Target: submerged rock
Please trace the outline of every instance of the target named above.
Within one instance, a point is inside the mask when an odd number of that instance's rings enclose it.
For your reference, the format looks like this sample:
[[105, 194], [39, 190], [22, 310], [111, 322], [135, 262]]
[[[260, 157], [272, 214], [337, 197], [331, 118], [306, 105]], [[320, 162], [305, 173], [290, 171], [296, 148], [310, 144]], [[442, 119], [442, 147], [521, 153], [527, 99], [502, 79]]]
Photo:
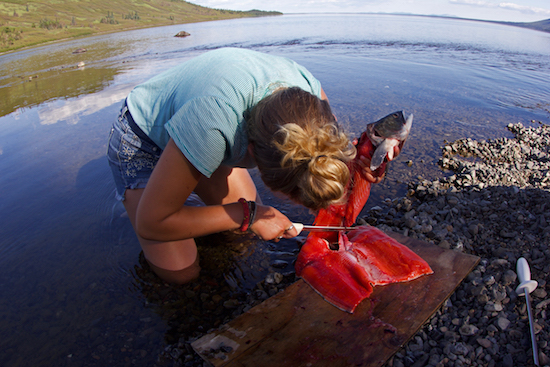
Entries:
[[179, 32], [174, 36], [177, 37], [186, 37], [190, 36], [190, 33], [189, 33], [185, 31], [181, 31]]

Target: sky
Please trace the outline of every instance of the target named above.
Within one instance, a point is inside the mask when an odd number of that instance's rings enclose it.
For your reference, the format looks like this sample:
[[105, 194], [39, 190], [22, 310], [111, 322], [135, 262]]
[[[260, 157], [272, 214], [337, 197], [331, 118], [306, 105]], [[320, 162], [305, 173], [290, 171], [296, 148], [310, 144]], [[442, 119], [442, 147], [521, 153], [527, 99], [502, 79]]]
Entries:
[[274, 10], [286, 13], [354, 13], [358, 12], [381, 13], [405, 13], [421, 15], [438, 15], [487, 20], [519, 22], [529, 22], [550, 19], [550, 0], [514, 0], [506, 1], [484, 0], [275, 0], [187, 0], [195, 4], [217, 9], [244, 10], [258, 9], [263, 10]]

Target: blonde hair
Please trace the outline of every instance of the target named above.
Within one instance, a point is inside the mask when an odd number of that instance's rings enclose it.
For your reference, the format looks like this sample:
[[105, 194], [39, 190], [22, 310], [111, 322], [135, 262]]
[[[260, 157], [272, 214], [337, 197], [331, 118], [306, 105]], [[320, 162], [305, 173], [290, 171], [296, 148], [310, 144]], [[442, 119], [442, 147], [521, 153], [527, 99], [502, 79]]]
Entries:
[[252, 110], [248, 124], [250, 141], [253, 145], [254, 156], [263, 181], [271, 190], [281, 192], [311, 209], [317, 210], [338, 202], [343, 199], [350, 174], [347, 163], [355, 157], [356, 151], [347, 136], [336, 122], [327, 101], [321, 99], [299, 88], [294, 87], [278, 90], [258, 103]]

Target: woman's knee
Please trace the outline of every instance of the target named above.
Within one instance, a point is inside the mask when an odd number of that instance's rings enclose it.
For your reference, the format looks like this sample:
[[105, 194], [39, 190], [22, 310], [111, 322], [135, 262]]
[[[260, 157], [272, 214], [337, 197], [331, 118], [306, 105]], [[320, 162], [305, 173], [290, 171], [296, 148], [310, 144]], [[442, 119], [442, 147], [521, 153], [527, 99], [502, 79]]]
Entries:
[[[189, 239], [180, 241], [164, 242], [146, 240], [137, 235], [145, 257], [151, 269], [162, 279], [167, 282], [177, 284], [185, 284], [199, 277], [200, 273], [200, 268], [197, 248], [194, 239]], [[138, 205], [144, 189], [136, 189], [134, 190], [126, 190], [126, 200], [123, 202], [132, 224], [135, 229], [135, 219]]]
[[152, 263], [153, 262], [147, 261], [152, 271], [163, 280], [169, 283], [178, 284], [184, 284], [192, 281], [198, 278], [201, 270], [198, 257], [197, 257], [194, 263], [190, 265], [190, 266], [180, 270], [170, 270], [159, 267]]

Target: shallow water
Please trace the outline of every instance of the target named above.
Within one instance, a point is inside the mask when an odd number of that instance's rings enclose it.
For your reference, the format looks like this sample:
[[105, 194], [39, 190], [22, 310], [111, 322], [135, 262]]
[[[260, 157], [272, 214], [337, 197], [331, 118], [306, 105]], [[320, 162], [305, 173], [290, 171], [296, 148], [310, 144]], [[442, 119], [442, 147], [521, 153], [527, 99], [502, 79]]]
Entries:
[[[0, 364], [4, 366], [35, 365], [124, 365], [139, 357], [141, 364], [151, 365], [163, 349], [166, 326], [147, 304], [134, 279], [134, 268], [138, 263], [139, 248], [122, 206], [114, 201], [114, 190], [105, 155], [107, 134], [121, 102], [132, 87], [159, 72], [210, 49], [226, 46], [243, 47], [292, 58], [310, 69], [322, 83], [337, 117], [354, 134], [359, 134], [366, 124], [398, 109], [415, 115], [415, 123], [404, 153], [391, 166], [387, 181], [375, 186], [366, 209], [406, 193], [406, 182], [418, 176], [431, 178], [446, 174], [436, 166], [443, 141], [466, 137], [484, 139], [505, 136], [507, 123], [538, 121], [550, 123], [550, 34], [489, 23], [419, 17], [371, 15], [287, 15], [278, 17], [199, 23], [126, 32], [58, 43], [0, 56], [0, 171], [0, 189], [3, 194], [0, 204]], [[296, 243], [288, 240], [282, 247], [262, 242], [227, 274], [242, 289], [249, 288], [271, 270], [274, 259], [289, 262], [284, 271], [293, 269], [289, 253], [296, 249]], [[265, 202], [276, 206], [296, 221], [310, 221], [312, 217], [305, 210], [267, 192], [255, 176]], [[181, 39], [172, 36], [184, 29], [193, 36]], [[79, 47], [87, 48], [86, 54], [72, 54]]]

